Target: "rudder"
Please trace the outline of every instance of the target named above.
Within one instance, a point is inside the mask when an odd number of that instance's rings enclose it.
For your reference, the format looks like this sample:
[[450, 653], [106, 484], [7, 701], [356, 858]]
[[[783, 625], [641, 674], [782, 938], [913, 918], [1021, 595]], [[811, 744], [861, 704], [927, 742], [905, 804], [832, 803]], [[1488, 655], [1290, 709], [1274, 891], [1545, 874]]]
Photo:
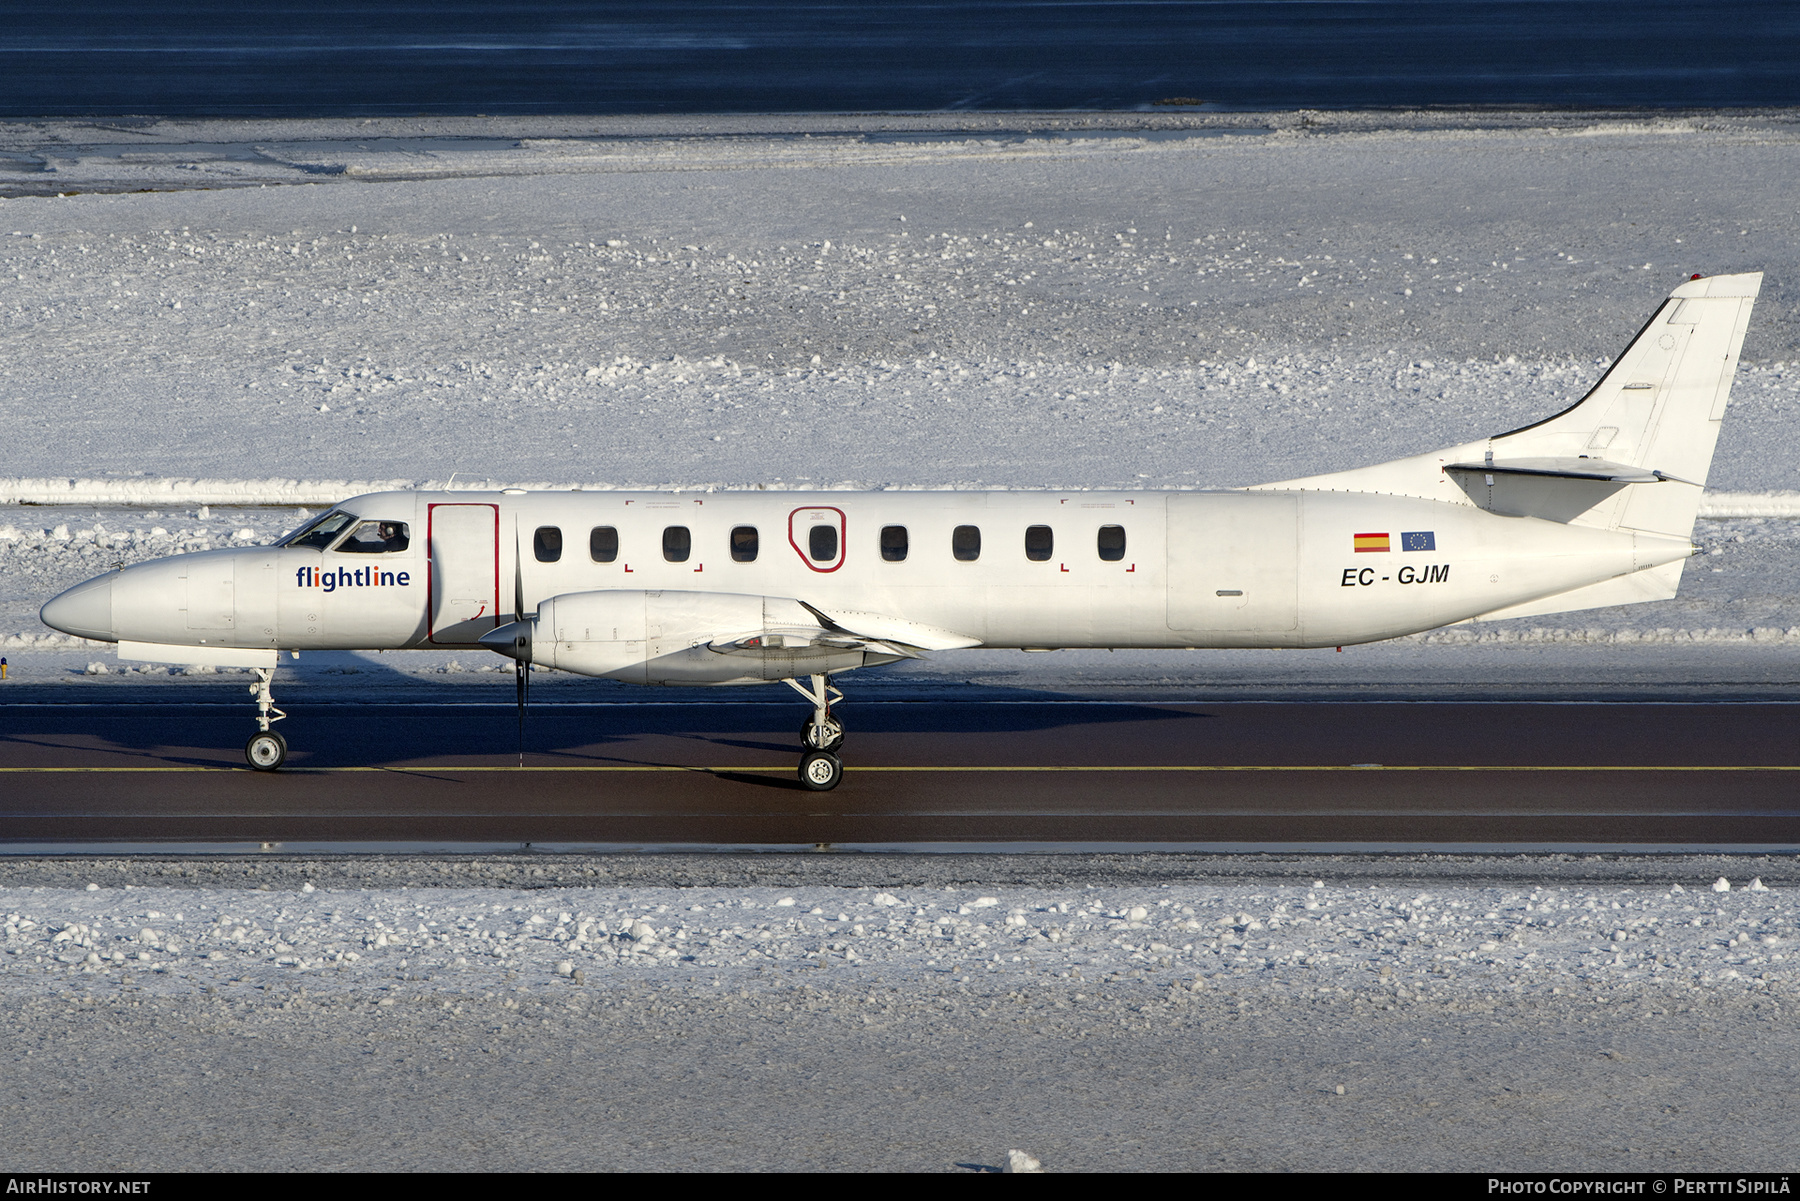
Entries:
[[1488, 439], [1487, 449], [1496, 463], [1552, 460], [1574, 465], [1585, 459], [1652, 473], [1657, 482], [1633, 483], [1608, 505], [1607, 525], [1673, 537], [1691, 536], [1751, 311], [1763, 278], [1761, 272], [1696, 279], [1677, 287], [1596, 386], [1575, 405], [1552, 418]]
[[1572, 407], [1532, 425], [1444, 449], [1350, 470], [1253, 486], [1252, 490], [1331, 490], [1381, 492], [1472, 504], [1487, 511], [1594, 527], [1631, 530], [1684, 541], [1690, 538], [1729, 396], [1730, 387], [1762, 273], [1693, 279], [1672, 291], [1599, 382]]

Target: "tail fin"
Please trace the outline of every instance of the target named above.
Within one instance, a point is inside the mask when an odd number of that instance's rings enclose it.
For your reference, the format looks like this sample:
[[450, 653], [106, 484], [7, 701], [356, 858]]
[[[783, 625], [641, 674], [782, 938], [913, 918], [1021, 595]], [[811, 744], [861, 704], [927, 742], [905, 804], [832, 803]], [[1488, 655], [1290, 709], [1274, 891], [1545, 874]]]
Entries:
[[1472, 504], [1495, 512], [1686, 539], [1691, 535], [1742, 343], [1762, 278], [1761, 272], [1691, 280], [1675, 289], [1594, 388], [1571, 408], [1535, 424], [1456, 447], [1360, 469], [1259, 486], [1274, 489], [1318, 489], [1387, 492]]
[[1691, 535], [1754, 301], [1760, 289], [1762, 273], [1696, 279], [1677, 287], [1601, 380], [1579, 403], [1549, 419], [1489, 439], [1483, 449], [1482, 464], [1554, 460], [1580, 479], [1584, 463], [1638, 469], [1634, 472], [1611, 471], [1613, 481], [1629, 486], [1598, 513], [1587, 514], [1583, 524], [1602, 524], [1684, 538]]

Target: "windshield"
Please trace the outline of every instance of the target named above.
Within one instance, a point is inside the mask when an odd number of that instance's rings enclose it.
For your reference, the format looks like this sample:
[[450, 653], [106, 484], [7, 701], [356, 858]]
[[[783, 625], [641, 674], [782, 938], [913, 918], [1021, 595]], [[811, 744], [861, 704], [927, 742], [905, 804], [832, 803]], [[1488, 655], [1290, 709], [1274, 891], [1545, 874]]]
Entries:
[[307, 547], [324, 549], [351, 523], [357, 520], [354, 515], [340, 510], [332, 510], [309, 522], [275, 544], [279, 547]]
[[362, 521], [336, 549], [341, 553], [391, 553], [407, 551], [410, 541], [407, 523], [392, 521], [371, 521]]

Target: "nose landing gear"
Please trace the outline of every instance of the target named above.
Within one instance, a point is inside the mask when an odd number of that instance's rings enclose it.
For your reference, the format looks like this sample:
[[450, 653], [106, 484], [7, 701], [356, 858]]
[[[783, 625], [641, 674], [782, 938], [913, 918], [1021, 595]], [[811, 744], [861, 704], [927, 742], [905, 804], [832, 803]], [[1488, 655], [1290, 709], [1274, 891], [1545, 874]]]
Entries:
[[270, 729], [274, 722], [285, 719], [287, 715], [273, 705], [271, 684], [274, 668], [254, 668], [259, 682], [250, 686], [249, 691], [256, 699], [258, 714], [256, 719], [259, 729], [245, 745], [245, 756], [248, 763], [254, 770], [272, 772], [283, 766], [289, 749], [282, 735]]
[[844, 698], [841, 691], [832, 686], [824, 673], [809, 676], [810, 687], [796, 679], [783, 680], [813, 706], [813, 713], [801, 727], [800, 736], [805, 749], [799, 767], [798, 775], [801, 785], [811, 791], [830, 791], [841, 782], [843, 768], [837, 752], [845, 740], [844, 726], [832, 715], [831, 706]]

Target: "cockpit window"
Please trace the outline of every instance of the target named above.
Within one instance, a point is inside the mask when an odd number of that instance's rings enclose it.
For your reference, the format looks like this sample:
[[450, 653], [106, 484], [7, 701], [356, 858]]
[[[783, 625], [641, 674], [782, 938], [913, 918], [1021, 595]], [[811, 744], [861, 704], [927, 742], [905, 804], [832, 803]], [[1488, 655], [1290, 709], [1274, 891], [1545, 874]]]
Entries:
[[335, 549], [341, 553], [392, 553], [406, 551], [410, 544], [408, 524], [403, 521], [362, 521]]
[[355, 515], [342, 511], [334, 510], [324, 514], [303, 526], [275, 544], [279, 547], [309, 547], [323, 550], [357, 519]]

